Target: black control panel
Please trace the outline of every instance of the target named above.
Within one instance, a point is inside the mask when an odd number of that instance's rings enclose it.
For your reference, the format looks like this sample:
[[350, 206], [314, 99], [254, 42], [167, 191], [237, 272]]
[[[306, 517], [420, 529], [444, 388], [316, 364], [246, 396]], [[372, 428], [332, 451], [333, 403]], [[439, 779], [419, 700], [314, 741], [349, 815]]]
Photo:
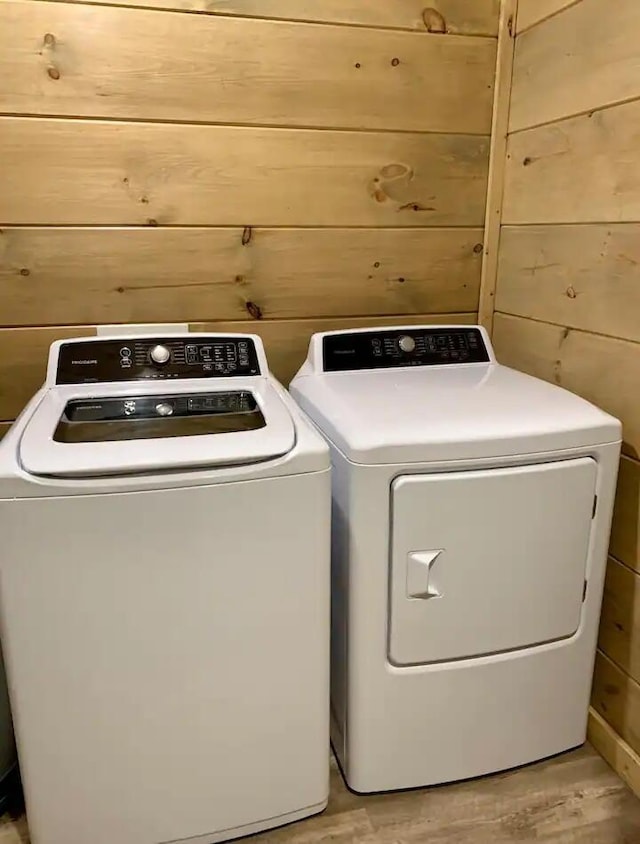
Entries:
[[255, 411], [257, 406], [254, 396], [249, 391], [235, 391], [198, 394], [173, 394], [146, 396], [133, 396], [84, 400], [73, 400], [67, 403], [65, 410], [65, 418], [70, 422], [91, 422], [121, 420], [155, 419], [159, 417], [185, 417], [193, 415], [245, 413]]
[[150, 337], [113, 340], [109, 339], [62, 344], [59, 353], [56, 378], [56, 384], [95, 383], [157, 379], [170, 380], [175, 379], [261, 375], [254, 341], [246, 337], [199, 337], [192, 338]]
[[332, 372], [414, 366], [425, 366], [487, 362], [490, 358], [481, 333], [477, 328], [440, 329], [436, 328], [420, 329], [421, 328], [364, 332], [330, 335], [323, 338], [323, 371]]

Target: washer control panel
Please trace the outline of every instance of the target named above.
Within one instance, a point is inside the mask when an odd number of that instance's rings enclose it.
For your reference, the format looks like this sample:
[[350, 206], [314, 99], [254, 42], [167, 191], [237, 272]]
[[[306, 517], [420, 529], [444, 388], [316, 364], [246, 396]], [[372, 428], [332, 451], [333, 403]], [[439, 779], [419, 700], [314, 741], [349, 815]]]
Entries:
[[93, 340], [62, 344], [59, 350], [56, 375], [56, 384], [94, 383], [158, 379], [168, 380], [191, 378], [250, 376], [261, 375], [255, 344], [249, 337], [206, 337], [198, 336], [193, 338], [178, 337], [115, 339]]
[[489, 362], [490, 358], [481, 332], [476, 327], [451, 329], [441, 328], [393, 329], [328, 335], [323, 338], [323, 371], [332, 372], [416, 366], [448, 365]]

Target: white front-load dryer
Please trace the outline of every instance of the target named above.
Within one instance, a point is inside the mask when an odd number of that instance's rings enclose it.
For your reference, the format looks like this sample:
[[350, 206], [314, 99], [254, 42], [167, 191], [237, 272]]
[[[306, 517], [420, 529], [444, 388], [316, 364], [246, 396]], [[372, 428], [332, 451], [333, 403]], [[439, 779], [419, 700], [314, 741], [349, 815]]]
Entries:
[[359, 792], [398, 789], [462, 779], [520, 765], [576, 746], [584, 741], [621, 434], [619, 422], [573, 394], [497, 364], [487, 335], [480, 327], [442, 326], [336, 332], [313, 336], [307, 361], [291, 384], [291, 393], [328, 439], [332, 454], [332, 740], [349, 785]]
[[282, 824], [322, 810], [328, 797], [329, 683], [329, 455], [327, 446], [269, 371], [260, 339], [250, 335], [176, 335], [157, 337], [143, 335], [58, 341], [51, 349], [46, 384], [31, 401], [0, 446], [0, 612], [3, 644], [33, 844], [159, 844], [163, 842], [214, 842]]

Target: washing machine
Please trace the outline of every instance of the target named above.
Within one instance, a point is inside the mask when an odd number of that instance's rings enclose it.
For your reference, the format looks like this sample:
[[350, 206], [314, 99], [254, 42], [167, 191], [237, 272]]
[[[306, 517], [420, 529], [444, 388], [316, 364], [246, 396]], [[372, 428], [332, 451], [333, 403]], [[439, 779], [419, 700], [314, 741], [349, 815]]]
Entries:
[[349, 786], [360, 793], [409, 788], [471, 777], [517, 766], [575, 747], [584, 741], [621, 434], [620, 422], [575, 395], [497, 363], [487, 334], [478, 326], [429, 326], [325, 333], [313, 336], [307, 360], [291, 385], [291, 393], [328, 439], [332, 452], [333, 522], [332, 575], [332, 741]]
[[141, 844], [217, 842], [289, 822], [324, 809], [328, 793], [330, 464], [327, 446], [270, 373], [260, 339], [251, 335], [195, 334], [88, 338], [53, 343], [45, 382], [0, 445], [0, 614], [3, 646], [33, 844]]

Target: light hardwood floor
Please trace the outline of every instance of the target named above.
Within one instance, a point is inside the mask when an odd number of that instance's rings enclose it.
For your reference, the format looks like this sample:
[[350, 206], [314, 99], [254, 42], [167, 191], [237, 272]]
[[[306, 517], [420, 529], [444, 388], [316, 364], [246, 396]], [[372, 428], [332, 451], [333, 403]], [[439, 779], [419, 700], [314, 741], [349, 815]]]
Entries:
[[[494, 776], [441, 787], [365, 797], [349, 793], [334, 762], [331, 771], [331, 797], [327, 812], [311, 819], [244, 839], [249, 844], [395, 844], [517, 844], [521, 842], [543, 842], [557, 844], [638, 844], [640, 840], [640, 802], [588, 744], [577, 750], [532, 766]], [[13, 818], [6, 814], [0, 821], [0, 844], [28, 844], [29, 838], [24, 816]]]

